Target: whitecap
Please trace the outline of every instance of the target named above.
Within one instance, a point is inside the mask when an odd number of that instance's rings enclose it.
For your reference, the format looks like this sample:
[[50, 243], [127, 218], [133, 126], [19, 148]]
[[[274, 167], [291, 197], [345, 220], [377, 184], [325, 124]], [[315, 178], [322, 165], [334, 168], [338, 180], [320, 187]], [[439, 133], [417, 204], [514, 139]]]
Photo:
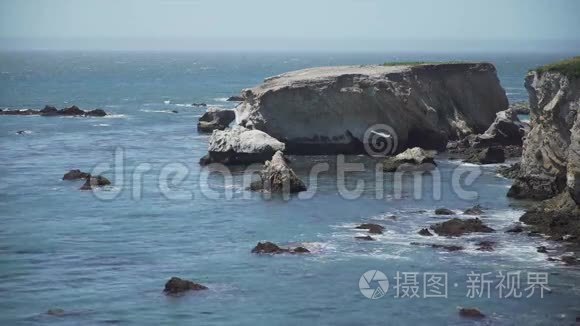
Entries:
[[99, 127], [106, 127], [110, 126], [110, 124], [106, 124], [100, 123], [102, 124], [95, 124], [92, 126]]
[[171, 103], [171, 101], [169, 100], [164, 100], [163, 103], [166, 104], [166, 105]]
[[128, 117], [124, 114], [109, 114], [103, 117], [104, 118], [114, 119], [117, 118], [124, 118]]
[[214, 98], [213, 100], [217, 102], [227, 102], [228, 98], [222, 97], [218, 98]]

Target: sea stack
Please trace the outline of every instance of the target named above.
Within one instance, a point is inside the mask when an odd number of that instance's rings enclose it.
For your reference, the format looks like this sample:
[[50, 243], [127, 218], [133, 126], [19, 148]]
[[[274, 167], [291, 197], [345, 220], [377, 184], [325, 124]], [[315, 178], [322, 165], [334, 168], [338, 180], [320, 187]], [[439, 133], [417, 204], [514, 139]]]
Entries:
[[495, 67], [488, 63], [442, 63], [438, 64], [396, 64], [328, 67], [311, 68], [287, 73], [266, 79], [263, 84], [243, 91], [244, 102], [236, 108], [237, 123], [248, 128], [260, 130], [285, 143], [287, 154], [315, 154], [364, 153], [365, 132], [379, 124], [389, 125], [395, 134], [398, 152], [414, 147], [444, 150], [449, 139], [457, 139], [469, 134], [484, 132], [496, 118], [496, 113], [508, 108], [508, 101], [498, 79]]

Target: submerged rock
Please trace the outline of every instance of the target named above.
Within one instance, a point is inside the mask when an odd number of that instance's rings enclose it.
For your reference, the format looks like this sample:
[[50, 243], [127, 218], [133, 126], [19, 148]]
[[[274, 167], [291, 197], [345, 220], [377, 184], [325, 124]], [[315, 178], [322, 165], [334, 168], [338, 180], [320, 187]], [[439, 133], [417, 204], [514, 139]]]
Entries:
[[85, 183], [83, 185], [80, 189], [81, 190], [91, 190], [95, 188], [111, 185], [111, 182], [106, 178], [102, 176], [93, 176], [89, 175], [86, 179]]
[[189, 291], [194, 291], [205, 290], [209, 289], [205, 286], [188, 280], [182, 279], [178, 277], [173, 277], [168, 281], [166, 283], [164, 289], [164, 293], [171, 295], [175, 295], [183, 293]]
[[485, 315], [475, 308], [462, 308], [459, 310], [459, 314], [461, 317], [468, 318], [473, 318], [478, 319], [485, 318]]
[[91, 175], [78, 169], [73, 169], [75, 170], [71, 170], [65, 174], [64, 175], [62, 179], [63, 180], [74, 180], [85, 179]]
[[460, 236], [464, 234], [472, 233], [477, 232], [487, 233], [494, 232], [494, 230], [483, 223], [479, 218], [467, 219], [463, 220], [458, 218], [453, 219], [449, 220], [442, 223], [438, 223], [431, 226], [432, 230], [439, 235], [444, 236], [449, 236], [453, 237]]
[[250, 190], [257, 191], [265, 191], [275, 193], [296, 193], [307, 190], [305, 185], [288, 165], [281, 151], [277, 151], [273, 156], [271, 160], [266, 162], [263, 170], [259, 174], [260, 180], [253, 182], [250, 186]]
[[368, 230], [369, 233], [374, 234], [382, 234], [385, 228], [381, 225], [370, 223], [364, 223], [354, 228], [359, 229], [363, 229]]
[[244, 101], [244, 98], [243, 97], [238, 95], [233, 95], [235, 96], [230, 96], [227, 100], [227, 101], [240, 102]]
[[405, 171], [426, 171], [434, 169], [436, 166], [434, 159], [435, 152], [431, 151], [426, 151], [418, 147], [414, 147], [403, 152], [393, 157], [385, 159], [383, 163], [383, 169], [388, 172]]
[[482, 251], [494, 251], [495, 249], [496, 242], [490, 241], [480, 241], [475, 245], [479, 247], [475, 250]]
[[426, 243], [412, 242], [411, 245], [422, 246], [430, 247], [436, 249], [442, 249], [450, 252], [459, 251], [464, 249], [462, 246], [454, 245], [437, 244], [431, 243]]
[[235, 112], [232, 110], [221, 109], [213, 108], [209, 108], [200, 118], [197, 127], [198, 131], [203, 132], [211, 132], [214, 130], [223, 130], [227, 128], [235, 119]]
[[239, 126], [234, 126], [233, 128], [224, 130], [214, 130], [209, 140], [208, 154], [200, 160], [200, 164], [220, 163], [228, 165], [260, 163], [270, 160], [277, 151], [284, 151], [285, 145], [276, 139], [261, 131], [257, 130], [252, 130]]
[[107, 114], [104, 110], [100, 109], [96, 109], [86, 112], [86, 116], [102, 117], [107, 115]]
[[205, 103], [193, 103], [192, 106], [201, 107], [205, 107], [208, 105]]
[[507, 109], [508, 103], [505, 92], [500, 85], [494, 65], [487, 63], [469, 63], [443, 64], [321, 67], [291, 72], [266, 79], [262, 85], [243, 91], [244, 102], [235, 109], [241, 125], [261, 130], [285, 142], [289, 154], [313, 154], [366, 153], [364, 145], [369, 143], [369, 139], [365, 139], [365, 133], [379, 124], [389, 125], [397, 136], [398, 151], [414, 147], [443, 150], [449, 140], [473, 133], [480, 133], [486, 130], [495, 118], [495, 112]]
[[355, 236], [355, 239], [360, 240], [370, 241], [374, 241], [375, 239], [369, 235], [365, 235], [367, 236]]
[[300, 246], [295, 248], [283, 248], [271, 242], [258, 242], [258, 244], [252, 249], [251, 253], [262, 254], [277, 254], [288, 253], [292, 254], [294, 253], [298, 254], [305, 253], [311, 253], [308, 249]]
[[524, 231], [524, 229], [521, 224], [522, 223], [516, 223], [516, 224], [512, 226], [506, 230], [506, 233], [520, 233]]

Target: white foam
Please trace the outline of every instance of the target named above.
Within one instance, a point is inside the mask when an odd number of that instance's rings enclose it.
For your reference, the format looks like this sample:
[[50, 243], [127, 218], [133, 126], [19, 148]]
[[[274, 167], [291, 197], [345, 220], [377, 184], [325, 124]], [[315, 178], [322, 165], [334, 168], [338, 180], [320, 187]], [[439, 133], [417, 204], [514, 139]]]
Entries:
[[169, 100], [164, 100], [163, 103], [166, 104], [166, 105], [171, 103], [171, 101]]
[[102, 124], [95, 124], [92, 126], [99, 127], [106, 127], [110, 126], [110, 124], [106, 124], [100, 123]]
[[218, 98], [214, 98], [213, 100], [219, 102], [227, 102], [228, 98], [222, 97]]
[[102, 118], [114, 119], [124, 118], [128, 117], [124, 114], [109, 114], [105, 116]]

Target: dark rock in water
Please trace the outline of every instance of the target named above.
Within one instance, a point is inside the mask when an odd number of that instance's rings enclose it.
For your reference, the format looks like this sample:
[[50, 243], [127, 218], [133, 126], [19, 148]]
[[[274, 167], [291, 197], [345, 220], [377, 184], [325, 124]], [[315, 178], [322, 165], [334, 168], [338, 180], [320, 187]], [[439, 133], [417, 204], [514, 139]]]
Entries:
[[209, 140], [208, 154], [200, 160], [200, 164], [204, 165], [212, 163], [221, 163], [227, 165], [235, 165], [257, 163], [262, 163], [272, 158], [276, 151], [284, 151], [285, 147], [283, 143], [263, 132], [258, 130], [252, 130], [238, 126], [233, 127], [222, 131], [218, 130], [213, 132]]
[[205, 107], [208, 105], [205, 103], [193, 103], [192, 106], [201, 107]]
[[232, 110], [210, 108], [199, 120], [197, 126], [198, 131], [203, 132], [211, 132], [214, 130], [223, 130], [227, 128], [235, 119], [235, 112]]
[[516, 224], [512, 226], [507, 230], [506, 229], [506, 233], [520, 233], [524, 231], [523, 227], [522, 227], [521, 223], [516, 223]]
[[180, 112], [176, 110], [172, 110], [171, 112], [176, 114]]
[[70, 108], [65, 108], [59, 111], [58, 115], [69, 116], [78, 116], [85, 115], [86, 112], [73, 105], [74, 106], [68, 107]]
[[369, 233], [374, 234], [382, 234], [385, 228], [382, 226], [377, 224], [369, 223], [364, 223], [356, 227], [356, 229], [363, 229], [368, 230]]
[[459, 314], [461, 317], [468, 318], [473, 318], [478, 319], [485, 318], [485, 315], [475, 308], [462, 308], [459, 310]]
[[430, 247], [436, 249], [442, 249], [450, 252], [459, 251], [464, 249], [462, 246], [452, 245], [437, 244], [431, 243], [424, 243], [412, 242], [411, 245], [422, 246]]
[[30, 109], [25, 109], [23, 110], [6, 110], [0, 111], [0, 115], [35, 115], [39, 114], [39, 111], [34, 110]]
[[15, 133], [19, 135], [24, 135], [32, 132], [25, 130], [20, 130]]
[[493, 251], [495, 250], [494, 247], [496, 244], [496, 242], [490, 241], [481, 241], [476, 244], [479, 247], [475, 250], [482, 251]]
[[452, 219], [442, 223], [438, 223], [431, 226], [432, 230], [439, 235], [444, 236], [460, 236], [464, 234], [476, 232], [489, 233], [494, 231], [493, 229], [485, 225], [479, 218], [469, 219], [464, 220], [457, 218]]
[[60, 317], [65, 316], [65, 314], [66, 314], [64, 310], [59, 308], [52, 308], [47, 311], [46, 314], [51, 316]]
[[406, 171], [426, 171], [433, 170], [436, 166], [434, 159], [434, 151], [426, 151], [418, 147], [407, 149], [407, 150], [393, 157], [387, 158], [383, 163], [383, 170], [387, 172]]
[[463, 161], [467, 163], [482, 164], [490, 164], [503, 163], [505, 160], [505, 155], [504, 151], [501, 147], [497, 147], [490, 147], [479, 149], [474, 149], [474, 152], [468, 157]]
[[497, 173], [508, 179], [514, 179], [520, 176], [521, 170], [521, 163], [518, 162], [508, 166], [502, 166], [497, 169]]
[[93, 109], [95, 110], [88, 111], [85, 115], [87, 116], [102, 117], [107, 115], [107, 114], [104, 110], [100, 109]]
[[55, 107], [46, 105], [43, 109], [38, 112], [43, 116], [55, 116], [59, 114], [59, 112], [57, 108]]
[[483, 210], [481, 206], [480, 205], [476, 205], [470, 208], [469, 208], [462, 213], [465, 215], [479, 215], [483, 214]]
[[231, 96], [226, 100], [228, 101], [239, 102], [243, 102], [244, 100], [244, 98], [243, 97], [238, 95], [233, 95], [235, 96]]
[[561, 259], [561, 261], [567, 265], [573, 266], [571, 265], [577, 265], [580, 263], [576, 257], [572, 256], [562, 256]]
[[292, 254], [294, 253], [298, 254], [305, 253], [310, 253], [309, 250], [301, 246], [294, 248], [283, 248], [271, 242], [260, 242], [252, 249], [251, 253], [262, 254], [277, 254], [288, 253]]
[[570, 194], [564, 193], [556, 197], [547, 201], [543, 202], [541, 206], [527, 212], [520, 217], [520, 221], [532, 226], [534, 231], [540, 233], [548, 235], [552, 239], [564, 239], [568, 242], [571, 242], [580, 245], [580, 209], [576, 205]]
[[433, 236], [433, 234], [426, 228], [421, 229], [418, 233], [419, 235], [426, 236]]
[[435, 214], [438, 215], [453, 215], [456, 213], [451, 210], [446, 208], [438, 208], [435, 210]]
[[538, 246], [537, 248], [537, 252], [540, 253], [548, 253], [547, 248], [548, 247], [542, 246]]
[[74, 169], [76, 170], [71, 170], [64, 175], [62, 179], [63, 180], [72, 180], [85, 179], [90, 176], [90, 174], [85, 172], [80, 171], [79, 169]]
[[89, 175], [86, 179], [86, 181], [80, 189], [81, 190], [90, 190], [97, 187], [101, 187], [106, 186], [111, 184], [111, 182], [106, 178], [102, 176], [91, 176]]
[[288, 165], [281, 151], [277, 151], [274, 155], [271, 160], [266, 162], [263, 170], [259, 172], [260, 180], [251, 183], [250, 190], [257, 191], [265, 191], [275, 193], [296, 193], [308, 190], [307, 189], [304, 183], [298, 178], [294, 172]]
[[374, 241], [375, 239], [369, 235], [365, 235], [367, 236], [355, 236], [355, 239], [360, 240], [370, 241]]
[[183, 293], [189, 291], [194, 291], [205, 290], [209, 289], [206, 286], [176, 277], [172, 277], [169, 281], [166, 282], [164, 289], [164, 293], [171, 295], [175, 295]]

